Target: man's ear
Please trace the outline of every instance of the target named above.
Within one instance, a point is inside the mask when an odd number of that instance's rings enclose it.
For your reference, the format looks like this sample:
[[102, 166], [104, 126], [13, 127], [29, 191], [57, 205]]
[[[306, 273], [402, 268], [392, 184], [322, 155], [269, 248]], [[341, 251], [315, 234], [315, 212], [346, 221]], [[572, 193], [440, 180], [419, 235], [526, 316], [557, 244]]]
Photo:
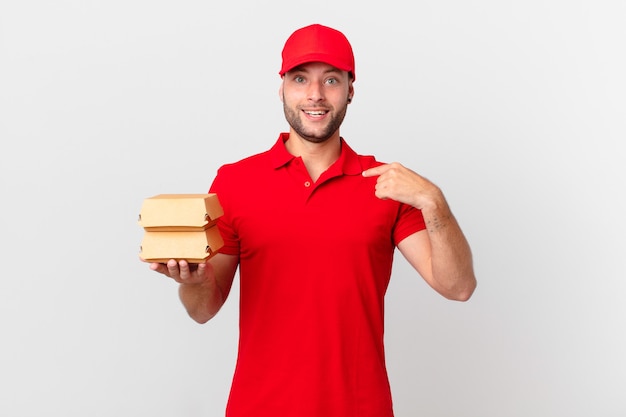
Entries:
[[279, 96], [279, 100], [280, 99], [282, 103], [283, 101], [283, 83], [281, 82], [278, 92]]

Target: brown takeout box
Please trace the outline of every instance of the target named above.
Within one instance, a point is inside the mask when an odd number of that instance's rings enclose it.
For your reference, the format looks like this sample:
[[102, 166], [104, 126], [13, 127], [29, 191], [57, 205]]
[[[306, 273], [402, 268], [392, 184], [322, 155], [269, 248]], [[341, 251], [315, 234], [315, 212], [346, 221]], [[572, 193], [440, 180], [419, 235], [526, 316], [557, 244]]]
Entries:
[[191, 263], [203, 263], [217, 253], [224, 243], [216, 223], [217, 218], [224, 214], [216, 194], [208, 194], [161, 194], [145, 199], [140, 212], [138, 222], [144, 229], [144, 235], [141, 245], [141, 258], [149, 262], [165, 263], [170, 259], [185, 260]]
[[195, 231], [145, 231], [141, 246], [141, 257], [148, 262], [153, 262], [166, 263], [169, 259], [181, 260], [185, 260], [190, 263], [202, 263], [209, 259], [222, 247], [224, 243], [216, 225], [205, 230]]
[[205, 229], [215, 224], [216, 219], [223, 215], [223, 210], [215, 193], [207, 194], [162, 194], [151, 197], [144, 200], [139, 216], [139, 223], [145, 230], [156, 231], [182, 231], [190, 229]]

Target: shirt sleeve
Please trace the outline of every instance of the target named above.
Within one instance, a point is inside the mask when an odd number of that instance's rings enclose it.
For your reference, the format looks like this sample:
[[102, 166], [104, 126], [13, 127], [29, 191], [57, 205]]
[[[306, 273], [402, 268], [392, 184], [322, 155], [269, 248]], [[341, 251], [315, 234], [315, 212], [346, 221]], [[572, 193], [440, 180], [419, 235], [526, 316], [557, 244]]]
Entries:
[[404, 204], [400, 204], [398, 211], [398, 218], [394, 228], [393, 237], [394, 243], [396, 246], [404, 239], [409, 236], [426, 228], [424, 219], [421, 211], [411, 206]]
[[218, 199], [223, 209], [224, 213], [221, 217], [217, 219], [217, 226], [224, 241], [224, 245], [218, 252], [230, 255], [240, 255], [240, 249], [239, 238], [233, 225], [233, 215], [231, 201], [231, 197], [228, 193], [234, 188], [228, 186], [226, 177], [223, 173], [224, 166], [218, 170], [216, 177], [210, 187], [209, 192], [217, 194]]

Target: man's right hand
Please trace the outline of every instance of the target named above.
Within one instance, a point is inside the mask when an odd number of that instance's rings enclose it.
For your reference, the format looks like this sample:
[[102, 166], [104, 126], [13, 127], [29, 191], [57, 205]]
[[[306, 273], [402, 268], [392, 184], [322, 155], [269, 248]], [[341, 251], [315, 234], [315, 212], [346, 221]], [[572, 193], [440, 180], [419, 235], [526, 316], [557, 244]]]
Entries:
[[219, 310], [228, 296], [239, 262], [239, 256], [218, 254], [203, 263], [193, 265], [184, 260], [177, 261], [171, 258], [167, 263], [150, 263], [150, 269], [172, 279], [179, 284], [179, 294], [182, 302], [190, 316], [199, 323], [203, 323], [211, 319]]
[[166, 264], [160, 263], [151, 263], [149, 268], [168, 277], [181, 284], [202, 284], [211, 278], [215, 279], [212, 265], [208, 262], [196, 264], [191, 264], [184, 260], [177, 261], [171, 258]]

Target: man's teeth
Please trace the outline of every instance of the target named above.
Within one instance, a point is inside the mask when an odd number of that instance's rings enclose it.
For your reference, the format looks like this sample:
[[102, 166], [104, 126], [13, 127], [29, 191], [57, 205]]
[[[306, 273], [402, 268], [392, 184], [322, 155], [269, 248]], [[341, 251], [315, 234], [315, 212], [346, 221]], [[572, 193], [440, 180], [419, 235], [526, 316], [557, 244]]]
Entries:
[[325, 111], [307, 111], [304, 113], [310, 114], [308, 115], [320, 116], [325, 114]]

